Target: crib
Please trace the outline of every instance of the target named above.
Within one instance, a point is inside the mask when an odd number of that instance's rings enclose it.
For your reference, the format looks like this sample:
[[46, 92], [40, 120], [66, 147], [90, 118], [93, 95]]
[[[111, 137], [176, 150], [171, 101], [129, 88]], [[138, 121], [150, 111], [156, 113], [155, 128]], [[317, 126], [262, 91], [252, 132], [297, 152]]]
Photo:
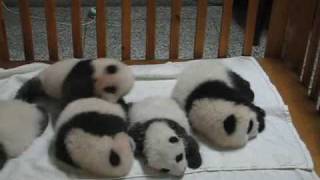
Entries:
[[[319, 110], [320, 77], [320, 2], [316, 0], [302, 2], [298, 0], [291, 1], [287, 0], [274, 0], [267, 36], [265, 57], [258, 61], [260, 65], [268, 75], [279, 91], [284, 101], [288, 106], [295, 125], [302, 139], [308, 147], [315, 162], [315, 171], [320, 172], [320, 162], [319, 129], [320, 125]], [[208, 0], [197, 0], [196, 29], [194, 38], [193, 59], [179, 59], [179, 38], [181, 34], [181, 16], [182, 0], [171, 0], [171, 16], [169, 50], [169, 59], [155, 59], [156, 29], [156, 0], [147, 0], [146, 42], [145, 60], [133, 60], [130, 53], [131, 45], [131, 0], [122, 0], [121, 29], [121, 60], [125, 63], [133, 66], [164, 64], [168, 62], [181, 63], [191, 60], [202, 60], [204, 52], [206, 25], [208, 10]], [[0, 68], [9, 69], [37, 62], [52, 63], [59, 61], [58, 42], [58, 35], [56, 21], [56, 0], [44, 0], [49, 60], [35, 58], [32, 33], [31, 14], [28, 0], [19, 0], [19, 6], [25, 58], [23, 60], [10, 58], [6, 29], [6, 23], [0, 6]], [[221, 22], [219, 42], [211, 42], [218, 44], [218, 59], [227, 58], [232, 17], [233, 0], [224, 0]], [[71, 0], [73, 57], [78, 58], [86, 57], [82, 45], [81, 0]], [[252, 56], [255, 28], [259, 4], [259, 0], [249, 0], [244, 35], [242, 57]], [[107, 34], [105, 22], [107, 18], [105, 14], [106, 9], [105, 0], [96, 0], [96, 41], [97, 57], [106, 57], [108, 53], [106, 49]]]

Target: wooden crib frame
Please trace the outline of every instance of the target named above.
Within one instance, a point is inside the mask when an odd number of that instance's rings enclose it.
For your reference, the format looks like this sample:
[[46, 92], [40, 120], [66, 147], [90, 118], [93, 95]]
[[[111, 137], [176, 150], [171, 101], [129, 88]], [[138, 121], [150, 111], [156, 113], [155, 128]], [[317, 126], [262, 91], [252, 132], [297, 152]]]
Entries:
[[[313, 101], [319, 98], [320, 84], [320, 4], [318, 0], [301, 1], [297, 0], [274, 0], [267, 38], [266, 52], [261, 64], [279, 90], [286, 103], [288, 104], [296, 126], [301, 136], [308, 146], [315, 161], [317, 173], [320, 173], [320, 145], [318, 141], [320, 137], [320, 122], [319, 115], [315, 110]], [[147, 0], [146, 45], [145, 60], [132, 60], [130, 55], [131, 43], [131, 0], [122, 0], [122, 32], [121, 53], [122, 61], [128, 64], [147, 64], [164, 63], [164, 60], [155, 60], [156, 0]], [[20, 0], [19, 5], [25, 57], [25, 61], [12, 61], [10, 58], [5, 25], [1, 5], [0, 10], [0, 68], [10, 68], [39, 61], [35, 60], [32, 38], [32, 27], [28, 0]], [[48, 64], [59, 60], [56, 21], [56, 0], [44, 0], [49, 56]], [[168, 61], [179, 61], [179, 41], [182, 0], [172, 0], [171, 11], [170, 44]], [[196, 28], [194, 46], [194, 59], [202, 59], [204, 50], [206, 25], [208, 0], [197, 0]], [[85, 57], [82, 45], [81, 8], [81, 0], [72, 0], [72, 25], [73, 55], [77, 58]], [[218, 53], [218, 58], [222, 58], [227, 56], [232, 15], [233, 0], [224, 0], [223, 10]], [[243, 51], [242, 55], [251, 57], [259, 0], [249, 0], [246, 22]], [[96, 15], [97, 57], [106, 57], [106, 31], [105, 0], [96, 0]]]

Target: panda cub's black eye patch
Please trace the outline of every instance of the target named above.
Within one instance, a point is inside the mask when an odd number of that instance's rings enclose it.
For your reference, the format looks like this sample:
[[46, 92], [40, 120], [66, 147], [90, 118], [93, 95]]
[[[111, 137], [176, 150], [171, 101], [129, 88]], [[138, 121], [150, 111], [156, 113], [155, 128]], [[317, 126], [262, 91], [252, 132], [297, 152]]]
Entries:
[[253, 127], [253, 122], [254, 121], [250, 120], [247, 132], [248, 135], [250, 133]]
[[104, 90], [105, 92], [114, 94], [115, 92], [116, 94], [117, 88], [114, 86], [108, 86], [110, 87], [105, 87]]
[[236, 126], [236, 119], [234, 115], [231, 115], [227, 117], [224, 121], [224, 128], [227, 134], [230, 135], [234, 133]]
[[180, 162], [183, 158], [183, 154], [182, 153], [176, 156], [176, 162]]
[[112, 74], [116, 73], [118, 69], [117, 66], [113, 65], [110, 65], [106, 67], [106, 73], [111, 74]]
[[109, 160], [111, 165], [114, 166], [118, 166], [120, 163], [120, 159], [119, 155], [112, 150], [111, 149]]
[[160, 172], [164, 173], [168, 173], [170, 170], [165, 168], [161, 168], [163, 169], [160, 169]]
[[172, 143], [177, 143], [179, 140], [177, 137], [173, 136], [169, 138], [169, 142]]

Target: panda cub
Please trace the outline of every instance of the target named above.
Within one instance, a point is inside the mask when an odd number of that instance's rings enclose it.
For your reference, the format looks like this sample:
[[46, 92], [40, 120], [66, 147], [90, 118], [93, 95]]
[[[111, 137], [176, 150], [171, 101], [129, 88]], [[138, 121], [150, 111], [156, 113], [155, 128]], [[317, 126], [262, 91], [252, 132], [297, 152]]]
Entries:
[[0, 170], [9, 158], [13, 158], [18, 156], [28, 148], [36, 138], [42, 134], [46, 128], [48, 123], [48, 117], [47, 113], [37, 106], [33, 104], [31, 104], [18, 100], [0, 100]]
[[65, 59], [67, 60], [60, 61], [50, 66], [44, 70], [36, 77], [26, 82], [18, 92], [15, 98], [24, 100], [28, 102], [32, 102], [40, 96], [50, 96], [50, 97], [62, 100], [64, 104], [80, 98], [97, 97], [113, 102], [117, 102], [122, 97], [127, 94], [132, 87], [134, 82], [134, 77], [129, 67], [117, 60], [113, 59], [90, 59], [86, 60], [74, 59]]
[[244, 146], [248, 140], [256, 137], [258, 133], [264, 130], [265, 126], [265, 113], [263, 109], [253, 104], [254, 94], [250, 87], [249, 82], [245, 80], [237, 74], [218, 62], [211, 62], [209, 63], [201, 63], [193, 64], [185, 69], [183, 71], [179, 76], [173, 91], [172, 96], [178, 103], [181, 107], [185, 109], [189, 118], [191, 125], [195, 130], [209, 139], [214, 144], [223, 148], [238, 148]]
[[129, 110], [130, 125], [129, 128], [129, 134], [134, 140], [136, 144], [136, 155], [142, 156], [146, 161], [147, 165], [153, 169], [173, 175], [178, 176], [183, 176], [187, 166], [194, 169], [199, 167], [201, 165], [202, 161], [199, 151], [199, 147], [196, 141], [190, 134], [190, 127], [185, 114], [174, 100], [169, 98], [155, 97], [150, 97], [138, 102], [134, 103]]
[[126, 132], [127, 132], [127, 122], [125, 118], [125, 113], [120, 105], [111, 103], [97, 98], [83, 98], [69, 103], [61, 113], [56, 123], [55, 129], [54, 152], [56, 159], [61, 161], [74, 168], [84, 170], [95, 175], [115, 177], [124, 176], [130, 171], [133, 161], [133, 150], [130, 144], [130, 139]]

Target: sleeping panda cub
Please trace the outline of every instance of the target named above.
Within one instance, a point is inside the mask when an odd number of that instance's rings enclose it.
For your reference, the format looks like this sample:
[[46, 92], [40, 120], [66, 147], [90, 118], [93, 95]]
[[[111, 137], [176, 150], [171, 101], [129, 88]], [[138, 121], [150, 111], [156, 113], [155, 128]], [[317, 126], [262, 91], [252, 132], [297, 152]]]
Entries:
[[50, 97], [62, 100], [66, 104], [72, 101], [80, 98], [97, 97], [113, 102], [117, 102], [122, 97], [127, 94], [132, 87], [134, 82], [134, 77], [129, 67], [117, 60], [113, 59], [91, 59], [87, 60], [73, 59], [65, 59], [67, 60], [60, 61], [50, 66], [44, 70], [36, 77], [26, 82], [18, 92], [15, 98], [24, 100], [28, 102], [32, 102], [40, 96], [50, 96]]
[[13, 158], [18, 156], [28, 148], [36, 138], [42, 134], [46, 128], [48, 123], [48, 117], [47, 113], [37, 106], [33, 104], [31, 104], [18, 100], [0, 100], [0, 170], [9, 158]]
[[238, 148], [244, 146], [247, 142], [249, 140], [257, 136], [258, 133], [263, 131], [265, 127], [265, 113], [263, 109], [253, 104], [254, 94], [250, 87], [250, 83], [239, 76], [239, 75], [227, 68], [218, 62], [212, 62], [208, 63], [199, 63], [193, 64], [185, 69], [183, 71], [179, 76], [173, 91], [172, 96], [178, 103], [181, 107], [185, 109], [189, 118], [191, 125], [198, 133], [202, 134], [210, 140], [214, 144], [223, 148]]
[[184, 112], [183, 112], [175, 101], [169, 98], [155, 97], [150, 97], [138, 102], [134, 103], [129, 110], [130, 125], [129, 128], [129, 134], [134, 140], [136, 144], [136, 155], [141, 156], [146, 160], [147, 165], [153, 169], [176, 176], [183, 176], [187, 166], [194, 169], [199, 167], [201, 165], [202, 161], [199, 151], [199, 147], [196, 141], [190, 134], [190, 127]]
[[97, 176], [107, 176], [114, 177], [125, 176], [130, 171], [133, 161], [133, 150], [130, 144], [130, 139], [126, 132], [127, 132], [127, 122], [125, 118], [125, 113], [120, 105], [111, 103], [97, 98], [85, 98], [74, 101], [67, 105], [60, 115], [56, 123], [55, 130], [55, 139], [53, 144], [55, 157], [59, 160], [72, 167], [83, 170]]

